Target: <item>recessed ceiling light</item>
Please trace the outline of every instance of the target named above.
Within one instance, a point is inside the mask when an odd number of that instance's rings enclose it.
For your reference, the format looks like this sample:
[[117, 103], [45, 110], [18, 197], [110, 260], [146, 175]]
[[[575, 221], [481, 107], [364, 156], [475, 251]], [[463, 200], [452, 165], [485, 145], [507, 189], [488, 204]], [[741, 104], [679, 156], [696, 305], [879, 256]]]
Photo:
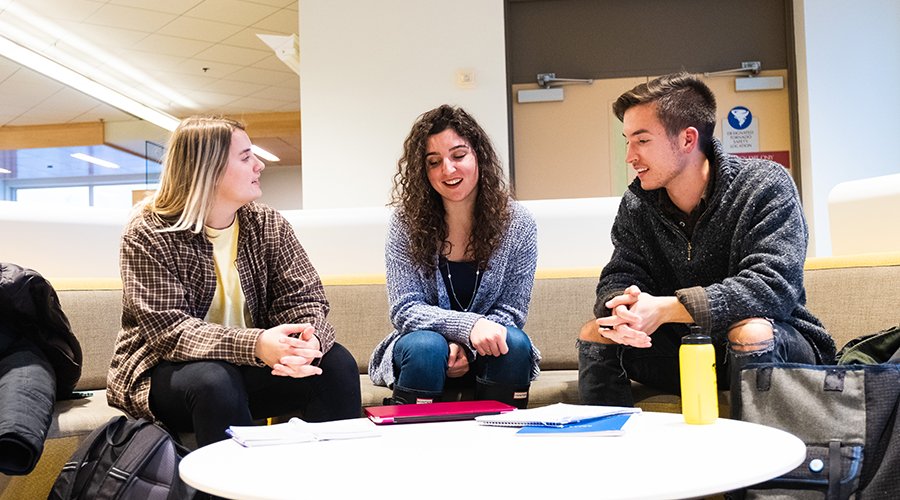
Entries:
[[105, 160], [81, 153], [74, 153], [70, 155], [71, 157], [103, 167], [107, 168], [116, 169], [121, 168], [118, 164]]

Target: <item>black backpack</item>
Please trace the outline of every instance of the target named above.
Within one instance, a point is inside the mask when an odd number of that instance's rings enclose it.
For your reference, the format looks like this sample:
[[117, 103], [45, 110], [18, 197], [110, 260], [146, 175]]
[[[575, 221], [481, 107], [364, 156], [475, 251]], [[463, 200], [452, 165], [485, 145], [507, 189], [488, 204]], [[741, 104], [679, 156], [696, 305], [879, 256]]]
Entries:
[[179, 444], [162, 428], [144, 419], [130, 419], [123, 416], [113, 418], [100, 428], [94, 430], [82, 443], [69, 461], [65, 463], [48, 496], [48, 500], [89, 499], [93, 500], [124, 499], [147, 499], [154, 500], [191, 498], [195, 491], [181, 481], [178, 471], [179, 461], [189, 451]]

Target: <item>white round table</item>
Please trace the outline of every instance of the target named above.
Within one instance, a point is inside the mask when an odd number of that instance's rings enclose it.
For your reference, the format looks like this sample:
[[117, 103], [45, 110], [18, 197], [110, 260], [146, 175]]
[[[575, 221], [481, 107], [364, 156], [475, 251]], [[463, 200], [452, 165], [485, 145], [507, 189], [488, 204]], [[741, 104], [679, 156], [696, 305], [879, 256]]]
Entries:
[[638, 499], [698, 497], [751, 485], [785, 474], [803, 461], [806, 451], [804, 443], [791, 434], [772, 428], [740, 421], [721, 419], [710, 425], [686, 425], [680, 414], [644, 412], [631, 417], [622, 436], [515, 436], [517, 429], [482, 426], [473, 421], [375, 426], [379, 437], [245, 448], [230, 439], [195, 450], [181, 461], [180, 475], [189, 485], [221, 497], [247, 499], [326, 499], [330, 498], [379, 499], [465, 498], [522, 499], [593, 498]]

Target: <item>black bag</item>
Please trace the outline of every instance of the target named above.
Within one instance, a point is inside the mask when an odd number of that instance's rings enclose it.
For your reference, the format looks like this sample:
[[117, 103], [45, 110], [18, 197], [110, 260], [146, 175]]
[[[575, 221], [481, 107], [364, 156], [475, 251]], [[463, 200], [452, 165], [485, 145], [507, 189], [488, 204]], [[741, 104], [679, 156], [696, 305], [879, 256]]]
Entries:
[[897, 418], [900, 407], [900, 364], [891, 363], [872, 365], [839, 365], [767, 364], [748, 365], [741, 373], [741, 402], [737, 418], [777, 428], [793, 433], [807, 445], [807, 457], [796, 469], [780, 477], [754, 486], [742, 493], [748, 498], [818, 498], [837, 499], [896, 498], [900, 491], [900, 423]]
[[94, 500], [125, 499], [184, 499], [193, 497], [194, 490], [181, 481], [178, 471], [179, 461], [189, 451], [179, 444], [162, 428], [144, 419], [131, 419], [120, 416], [113, 418], [103, 426], [93, 431], [80, 446], [63, 468], [52, 488], [47, 500], [87, 499]]

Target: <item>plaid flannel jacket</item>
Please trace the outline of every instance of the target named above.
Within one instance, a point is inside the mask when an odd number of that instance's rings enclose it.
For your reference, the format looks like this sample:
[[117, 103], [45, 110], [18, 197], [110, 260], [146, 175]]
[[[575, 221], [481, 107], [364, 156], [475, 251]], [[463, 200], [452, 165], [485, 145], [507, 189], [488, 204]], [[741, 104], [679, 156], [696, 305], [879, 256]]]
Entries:
[[150, 370], [162, 360], [177, 362], [202, 359], [217, 359], [240, 365], [265, 366], [254, 354], [256, 340], [263, 330], [285, 323], [311, 323], [315, 328], [324, 353], [334, 344], [334, 329], [326, 320], [329, 307], [320, 279], [296, 237], [291, 225], [275, 210], [260, 204], [252, 203], [237, 211], [240, 227], [236, 265], [254, 328], [233, 328], [203, 321], [214, 296], [216, 284], [212, 245], [203, 234], [194, 234], [188, 231], [158, 232], [168, 224], [158, 216], [146, 210], [137, 213], [125, 228], [120, 249], [120, 260], [123, 289], [122, 328], [119, 332], [107, 381], [108, 402], [135, 417], [153, 417], [149, 407]]

